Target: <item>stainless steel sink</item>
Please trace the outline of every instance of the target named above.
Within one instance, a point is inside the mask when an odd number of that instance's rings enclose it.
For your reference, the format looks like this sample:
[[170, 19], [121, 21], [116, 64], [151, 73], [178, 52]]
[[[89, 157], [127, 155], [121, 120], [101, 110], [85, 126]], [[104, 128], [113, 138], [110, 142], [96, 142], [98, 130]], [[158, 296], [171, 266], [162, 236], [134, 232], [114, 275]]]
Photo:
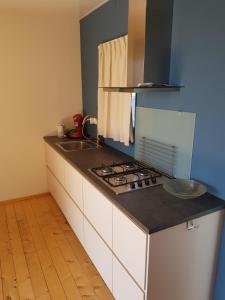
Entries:
[[69, 141], [57, 143], [55, 144], [65, 152], [80, 151], [94, 149], [101, 148], [101, 146], [96, 144], [96, 142], [88, 140], [82, 140], [78, 141]]

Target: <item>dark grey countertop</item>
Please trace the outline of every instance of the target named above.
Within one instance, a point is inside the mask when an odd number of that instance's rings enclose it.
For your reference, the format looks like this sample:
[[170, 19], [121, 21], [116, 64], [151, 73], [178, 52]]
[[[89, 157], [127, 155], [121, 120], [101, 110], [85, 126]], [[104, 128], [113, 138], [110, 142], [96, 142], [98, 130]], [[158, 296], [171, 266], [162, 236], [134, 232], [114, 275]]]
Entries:
[[105, 146], [99, 149], [95, 149], [72, 152], [65, 152], [56, 145], [57, 142], [67, 141], [69, 139], [61, 139], [50, 136], [43, 139], [50, 145], [72, 165], [88, 180], [96, 187], [110, 200], [135, 222], [139, 226], [146, 232], [151, 234], [159, 231], [188, 221], [208, 214], [225, 208], [225, 201], [222, 200], [208, 193], [198, 198], [186, 200], [177, 198], [169, 194], [160, 186], [151, 187], [141, 190], [118, 195], [114, 194], [108, 187], [88, 171], [89, 168], [97, 167], [103, 164], [110, 164], [113, 162], [118, 162], [128, 160], [133, 160], [133, 158], [118, 151], [108, 146]]

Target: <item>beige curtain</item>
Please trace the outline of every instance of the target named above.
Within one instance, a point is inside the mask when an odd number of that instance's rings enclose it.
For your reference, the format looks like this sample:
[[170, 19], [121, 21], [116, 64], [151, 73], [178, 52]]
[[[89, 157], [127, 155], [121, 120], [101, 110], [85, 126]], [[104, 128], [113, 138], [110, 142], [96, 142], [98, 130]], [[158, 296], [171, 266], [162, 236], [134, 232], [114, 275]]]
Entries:
[[[128, 146], [131, 137], [132, 131], [130, 127], [131, 125], [131, 114], [132, 94], [128, 93], [104, 92], [102, 88], [98, 88], [98, 134], [99, 134], [106, 138], [110, 138], [123, 143]], [[127, 85], [127, 49], [128, 39], [127, 35], [103, 44], [99, 45], [98, 49], [99, 53], [99, 70], [98, 87], [119, 87]]]

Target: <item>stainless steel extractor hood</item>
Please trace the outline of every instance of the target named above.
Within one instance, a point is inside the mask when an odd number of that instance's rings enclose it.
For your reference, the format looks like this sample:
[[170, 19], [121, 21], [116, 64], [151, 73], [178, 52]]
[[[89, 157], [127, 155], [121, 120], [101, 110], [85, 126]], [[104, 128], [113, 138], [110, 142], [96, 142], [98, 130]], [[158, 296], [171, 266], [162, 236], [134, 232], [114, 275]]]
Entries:
[[128, 50], [127, 73], [127, 86], [123, 87], [104, 87], [104, 91], [135, 92], [143, 92], [151, 90], [170, 90], [179, 89], [181, 86], [174, 85], [170, 85], [169, 75], [170, 75], [171, 38], [172, 32], [173, 6], [173, 0], [129, 0], [128, 29]]

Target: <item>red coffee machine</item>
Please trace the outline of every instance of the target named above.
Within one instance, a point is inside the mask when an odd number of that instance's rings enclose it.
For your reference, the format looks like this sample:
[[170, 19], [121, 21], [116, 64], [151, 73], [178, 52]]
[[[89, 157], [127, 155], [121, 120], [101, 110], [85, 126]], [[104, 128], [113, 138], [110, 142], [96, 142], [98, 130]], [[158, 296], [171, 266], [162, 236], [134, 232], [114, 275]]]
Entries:
[[69, 138], [74, 139], [78, 139], [83, 137], [83, 129], [82, 131], [83, 127], [82, 122], [83, 122], [83, 118], [81, 114], [75, 114], [73, 117], [74, 124], [74, 128], [72, 129], [67, 130], [66, 135]]
[[75, 128], [75, 132], [73, 134], [73, 138], [82, 138], [83, 136], [83, 129], [82, 131], [83, 127], [82, 122], [83, 122], [83, 118], [81, 114], [75, 114], [73, 117], [74, 124]]

